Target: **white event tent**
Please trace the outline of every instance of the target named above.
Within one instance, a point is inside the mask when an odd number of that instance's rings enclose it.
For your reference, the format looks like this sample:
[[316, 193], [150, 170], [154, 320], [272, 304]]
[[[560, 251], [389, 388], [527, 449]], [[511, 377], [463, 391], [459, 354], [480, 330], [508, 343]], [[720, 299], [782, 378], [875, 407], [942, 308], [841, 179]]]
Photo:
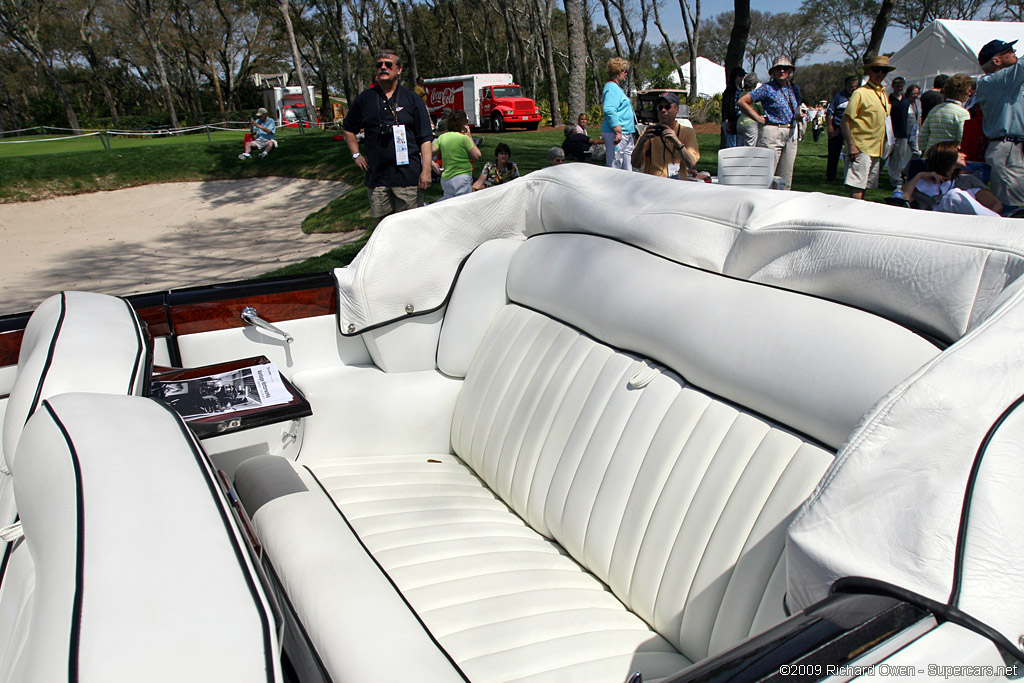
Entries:
[[939, 74], [952, 75], [962, 73], [977, 77], [982, 74], [977, 58], [978, 53], [985, 44], [994, 39], [1008, 41], [1021, 40], [1018, 50], [1024, 48], [1024, 23], [1014, 22], [976, 21], [939, 19], [929, 24], [905, 45], [890, 57], [890, 63], [897, 68], [886, 82], [897, 75], [905, 77], [908, 85], [917, 84], [923, 89], [931, 88], [934, 77]]
[[[726, 75], [724, 67], [702, 56], [697, 56], [697, 91], [699, 96], [712, 96], [723, 92], [726, 87]], [[682, 70], [686, 78], [690, 79], [690, 64], [688, 59], [682, 66]], [[679, 83], [678, 72], [673, 71], [671, 75], [672, 82]]]

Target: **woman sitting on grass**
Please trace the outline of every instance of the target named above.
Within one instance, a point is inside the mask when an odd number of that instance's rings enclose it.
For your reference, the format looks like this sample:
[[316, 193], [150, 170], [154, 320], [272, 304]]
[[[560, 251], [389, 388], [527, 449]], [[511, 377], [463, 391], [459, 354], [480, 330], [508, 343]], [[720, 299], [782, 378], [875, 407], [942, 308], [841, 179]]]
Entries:
[[966, 164], [966, 157], [956, 141], [944, 141], [931, 146], [926, 153], [927, 165], [925, 170], [914, 175], [903, 187], [904, 196], [917, 208], [953, 213], [999, 216], [1014, 211], [1017, 207], [1004, 206], [979, 178], [962, 172]]
[[450, 113], [445, 122], [446, 131], [433, 141], [433, 152], [440, 152], [444, 167], [441, 177], [441, 184], [443, 191], [442, 200], [470, 193], [472, 189], [472, 162], [479, 160], [482, 155], [471, 135], [466, 113], [460, 109]]
[[510, 161], [511, 151], [508, 145], [500, 142], [495, 149], [495, 162], [486, 162], [479, 177], [473, 184], [473, 190], [478, 190], [507, 182], [519, 177], [519, 172], [515, 163]]

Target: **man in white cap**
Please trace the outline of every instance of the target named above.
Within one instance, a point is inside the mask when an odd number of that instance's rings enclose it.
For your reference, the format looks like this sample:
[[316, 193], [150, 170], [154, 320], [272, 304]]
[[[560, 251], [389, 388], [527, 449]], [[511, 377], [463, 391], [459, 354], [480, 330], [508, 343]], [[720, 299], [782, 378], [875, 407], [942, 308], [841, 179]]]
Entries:
[[1017, 41], [1006, 42], [999, 40], [992, 40], [979, 51], [978, 61], [985, 74], [977, 79], [977, 101], [980, 105], [983, 117], [983, 132], [990, 141], [985, 153], [985, 160], [993, 168], [990, 183], [992, 191], [1003, 204], [1019, 206], [1024, 205], [1024, 93], [1024, 68], [1018, 62], [1013, 46]]
[[[787, 57], [779, 56], [769, 71], [771, 80], [740, 98], [738, 105], [746, 115], [763, 125], [758, 146], [773, 150], [776, 158], [775, 175], [784, 178], [786, 189], [792, 189], [793, 167], [798, 147], [798, 125], [802, 119], [800, 111], [801, 99], [800, 89], [791, 81], [796, 68]], [[761, 103], [765, 115], [758, 114], [752, 106], [756, 102]]]
[[252, 158], [250, 152], [253, 147], [261, 150], [259, 157], [264, 158], [277, 145], [275, 136], [276, 122], [268, 116], [268, 110], [261, 107], [256, 112], [257, 118], [251, 122], [251, 138], [247, 138], [244, 144], [244, 151], [238, 158], [244, 160]]
[[852, 199], [863, 199], [866, 188], [877, 188], [880, 169], [885, 156], [887, 144], [892, 142], [891, 105], [882, 83], [888, 73], [894, 70], [887, 56], [877, 56], [867, 61], [863, 69], [868, 78], [868, 82], [854, 91], [845, 110], [840, 128], [846, 145], [845, 185], [850, 189]]

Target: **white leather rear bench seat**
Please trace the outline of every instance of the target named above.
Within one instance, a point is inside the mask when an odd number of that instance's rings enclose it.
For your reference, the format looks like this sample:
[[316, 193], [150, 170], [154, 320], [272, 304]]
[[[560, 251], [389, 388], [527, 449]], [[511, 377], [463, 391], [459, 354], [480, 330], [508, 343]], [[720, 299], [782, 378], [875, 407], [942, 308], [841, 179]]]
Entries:
[[205, 455], [177, 416], [155, 401], [138, 397], [85, 394], [66, 394], [46, 400], [27, 424], [11, 466], [25, 536], [15, 544], [0, 592], [0, 680], [27, 683], [52, 683], [56, 681], [217, 681], [280, 681], [276, 625], [261, 584]]
[[[124, 299], [97, 293], [67, 291], [50, 297], [41, 303], [27, 323], [20, 350], [16, 376], [3, 419], [2, 447], [0, 451], [0, 527], [14, 522], [17, 513], [6, 455], [15, 452], [25, 423], [45, 398], [67, 392], [90, 392], [129, 395], [143, 393], [149, 359], [141, 327], [133, 309]], [[6, 543], [0, 540], [0, 558], [6, 551]]]
[[[450, 299], [438, 350], [437, 386], [465, 376], [451, 415], [447, 453], [431, 438], [423, 449], [389, 433], [380, 439], [403, 446], [402, 451], [357, 453], [345, 432], [305, 442], [297, 464], [269, 456], [244, 462], [234, 481], [281, 583], [326, 671], [336, 681], [624, 681], [637, 670], [649, 681], [659, 681], [784, 619], [785, 568], [783, 551], [787, 526], [864, 412], [939, 351], [931, 342], [884, 319], [825, 300], [699, 271], [602, 237], [550, 233], [522, 242], [487, 242], [469, 259]], [[319, 410], [308, 435], [338, 419], [352, 429], [366, 429], [350, 439], [361, 445], [380, 423], [398, 430], [408, 404], [385, 418], [367, 414], [324, 416], [326, 379], [302, 387]], [[346, 376], [358, 377], [359, 392], [373, 391], [372, 372], [389, 393], [401, 374], [350, 368], [332, 373], [337, 394], [347, 395]]]

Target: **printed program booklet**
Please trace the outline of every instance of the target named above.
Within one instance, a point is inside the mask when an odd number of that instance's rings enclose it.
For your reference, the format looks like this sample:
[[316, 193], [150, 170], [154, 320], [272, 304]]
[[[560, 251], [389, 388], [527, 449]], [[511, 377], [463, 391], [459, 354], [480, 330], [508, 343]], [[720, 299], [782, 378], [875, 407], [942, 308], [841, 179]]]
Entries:
[[169, 377], [165, 379], [153, 378], [151, 396], [158, 398], [170, 406], [184, 418], [211, 417], [271, 406], [286, 404], [294, 400], [294, 396], [285, 385], [275, 364], [269, 361], [235, 370], [188, 379]]

